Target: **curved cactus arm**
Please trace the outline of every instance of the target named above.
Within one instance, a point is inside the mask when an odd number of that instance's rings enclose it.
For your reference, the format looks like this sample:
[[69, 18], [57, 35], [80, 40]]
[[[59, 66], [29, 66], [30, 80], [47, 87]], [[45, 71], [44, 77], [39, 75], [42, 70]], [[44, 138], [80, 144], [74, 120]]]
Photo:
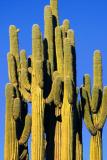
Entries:
[[32, 101], [32, 97], [30, 92], [29, 92], [24, 88], [22, 87], [20, 90], [21, 94], [25, 101], [30, 102]]
[[24, 130], [23, 131], [20, 139], [19, 142], [20, 145], [23, 145], [27, 142], [31, 132], [31, 124], [32, 124], [31, 120], [31, 116], [30, 115], [26, 115], [25, 119], [25, 123]]
[[23, 87], [28, 90], [30, 90], [31, 86], [29, 82], [28, 73], [28, 67], [26, 55], [26, 51], [25, 50], [21, 50], [20, 55], [20, 59], [21, 71], [21, 75], [20, 79], [21, 87]]
[[62, 100], [61, 96], [62, 96], [63, 91], [63, 87], [62, 78], [56, 70], [54, 73], [53, 71], [53, 81], [51, 89], [49, 96], [45, 99], [45, 103], [49, 104], [50, 103], [54, 101], [54, 103], [56, 106], [60, 104]]
[[13, 116], [14, 120], [18, 120], [16, 119], [20, 118], [21, 110], [21, 102], [20, 98], [16, 98], [14, 99], [13, 112]]
[[95, 87], [93, 87], [92, 94], [91, 106], [91, 110], [94, 114], [95, 113], [98, 111], [99, 107], [100, 91], [99, 88]]
[[28, 143], [26, 143], [22, 146], [23, 145], [20, 146], [22, 150], [21, 154], [20, 152], [19, 160], [25, 160], [23, 159], [28, 160], [29, 160], [28, 147]]
[[9, 52], [7, 56], [8, 62], [8, 69], [9, 79], [11, 83], [15, 86], [19, 85], [18, 84], [17, 77], [17, 72], [15, 60], [12, 54], [10, 53]]
[[86, 92], [84, 87], [82, 87], [80, 88], [81, 102], [83, 113], [83, 115], [84, 121], [87, 127], [92, 135], [96, 135], [97, 130], [96, 129], [93, 124], [90, 112], [89, 100], [88, 99], [87, 92]]
[[28, 149], [24, 149], [21, 155], [20, 156], [19, 160], [24, 160], [22, 159], [26, 158], [26, 160], [28, 160]]
[[56, 84], [56, 83], [55, 79], [52, 84], [52, 87], [50, 93], [47, 98], [46, 97], [45, 103], [48, 104], [54, 101], [54, 88]]
[[105, 87], [104, 88], [103, 94], [102, 105], [102, 112], [101, 112], [99, 121], [97, 125], [96, 124], [97, 129], [102, 129], [105, 123], [107, 116], [107, 86]]

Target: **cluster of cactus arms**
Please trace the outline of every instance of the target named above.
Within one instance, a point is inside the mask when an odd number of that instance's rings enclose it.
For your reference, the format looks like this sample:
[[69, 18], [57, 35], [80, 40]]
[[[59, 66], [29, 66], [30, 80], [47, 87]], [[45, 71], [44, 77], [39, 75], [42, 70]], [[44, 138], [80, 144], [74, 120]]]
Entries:
[[[32, 28], [32, 54], [28, 58], [25, 50], [19, 51], [18, 36], [19, 29], [18, 29], [12, 24], [9, 29], [10, 43], [10, 50], [7, 56], [8, 62], [8, 73], [10, 82], [6, 85], [6, 89], [5, 93], [6, 97], [5, 131], [4, 158], [6, 160], [29, 160], [28, 145], [28, 140], [31, 133], [31, 160], [83, 160], [82, 127], [82, 118], [91, 134], [90, 145], [90, 160], [102, 160], [102, 129], [106, 120], [107, 112], [106, 106], [107, 104], [107, 87], [103, 87], [102, 80], [102, 65], [101, 54], [99, 50], [96, 50], [94, 54], [94, 73], [93, 88], [91, 92], [90, 78], [89, 74], [85, 74], [83, 80], [83, 85], [79, 88], [77, 87], [76, 80], [76, 59], [75, 44], [74, 31], [70, 27], [70, 22], [66, 18], [61, 26], [59, 23], [58, 12], [58, 0], [50, 0], [50, 5], [44, 7], [44, 35], [43, 37], [38, 25], [34, 24]], [[32, 115], [29, 115], [28, 110], [28, 103], [31, 103], [32, 111]], [[78, 95], [80, 92], [80, 100], [78, 100]]]

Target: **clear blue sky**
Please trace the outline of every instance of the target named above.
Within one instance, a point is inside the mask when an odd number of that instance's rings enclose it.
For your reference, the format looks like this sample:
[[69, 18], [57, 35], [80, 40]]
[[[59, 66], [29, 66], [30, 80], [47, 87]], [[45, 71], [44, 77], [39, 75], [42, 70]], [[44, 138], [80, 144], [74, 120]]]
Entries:
[[[107, 85], [107, 0], [81, 0], [83, 1], [77, 0], [59, 0], [59, 9], [60, 23], [62, 23], [63, 19], [68, 18], [71, 23], [71, 27], [75, 30], [77, 61], [77, 78], [78, 86], [82, 85], [82, 78], [84, 73], [88, 73], [92, 76], [92, 63], [93, 51], [96, 49], [100, 49], [102, 53], [103, 59], [103, 79], [104, 85]], [[0, 0], [0, 76], [1, 74], [0, 83], [0, 139], [0, 160], [3, 160], [4, 130], [4, 126], [5, 118], [4, 120], [5, 110], [5, 97], [4, 93], [5, 85], [8, 81], [7, 66], [7, 53], [9, 50], [9, 36], [8, 31], [9, 25], [13, 24], [17, 26], [20, 30], [19, 38], [20, 44], [20, 49], [26, 49], [27, 53], [31, 55], [31, 33], [32, 25], [36, 23], [40, 25], [42, 33], [43, 29], [44, 20], [43, 16], [44, 12], [44, 5], [49, 4], [49, 0]], [[89, 160], [89, 134], [84, 125], [83, 125], [84, 155], [84, 160]], [[103, 155], [104, 160], [107, 160], [107, 125], [105, 125], [103, 133]]]

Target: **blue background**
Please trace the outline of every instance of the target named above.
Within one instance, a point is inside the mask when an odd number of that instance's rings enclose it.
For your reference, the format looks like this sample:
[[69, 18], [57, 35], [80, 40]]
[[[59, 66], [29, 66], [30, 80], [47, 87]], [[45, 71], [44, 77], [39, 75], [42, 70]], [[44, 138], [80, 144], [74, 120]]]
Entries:
[[[107, 86], [107, 0], [81, 0], [83, 1], [75, 0], [59, 0], [59, 10], [60, 24], [62, 24], [63, 19], [68, 18], [71, 24], [71, 28], [75, 30], [76, 47], [77, 59], [77, 82], [79, 87], [82, 83], [83, 75], [88, 72], [93, 78], [92, 72], [93, 58], [93, 51], [96, 49], [100, 49], [102, 53], [103, 59], [103, 84]], [[41, 30], [43, 33], [44, 25], [44, 16], [43, 18], [44, 10], [44, 6], [49, 4], [49, 0], [10, 0], [0, 0], [0, 160], [3, 160], [4, 133], [5, 111], [5, 85], [8, 81], [7, 64], [7, 53], [9, 50], [9, 36], [8, 29], [10, 24], [16, 25], [20, 30], [19, 37], [20, 45], [20, 49], [26, 49], [29, 56], [31, 52], [31, 33], [32, 25], [36, 23], [40, 25]], [[89, 160], [89, 139], [90, 135], [84, 124], [83, 127], [83, 136], [84, 160]], [[105, 125], [103, 132], [103, 159], [106, 160], [107, 158], [107, 150], [106, 152], [107, 144], [107, 125]]]

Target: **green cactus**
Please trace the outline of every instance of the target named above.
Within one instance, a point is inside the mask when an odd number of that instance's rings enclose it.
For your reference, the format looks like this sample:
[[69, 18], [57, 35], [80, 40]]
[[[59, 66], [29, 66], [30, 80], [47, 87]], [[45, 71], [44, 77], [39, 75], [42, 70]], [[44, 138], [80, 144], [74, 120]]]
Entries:
[[43, 57], [41, 48], [42, 46], [41, 37], [41, 33], [38, 25], [33, 25], [32, 32], [32, 82], [31, 86], [32, 100], [32, 160], [39, 159], [39, 160], [43, 160], [44, 156], [44, 143], [43, 139], [44, 135], [44, 128], [43, 124], [44, 114], [43, 94]]
[[58, 25], [55, 29], [55, 38], [56, 50], [57, 64], [57, 68], [58, 72], [62, 75], [60, 76], [63, 76], [63, 64], [64, 60], [63, 53], [63, 45], [62, 34], [61, 30], [59, 26]]
[[8, 69], [9, 79], [11, 83], [15, 86], [19, 85], [18, 84], [17, 76], [16, 67], [15, 61], [13, 55], [9, 53], [7, 58], [8, 60]]
[[[99, 50], [96, 50], [94, 53], [93, 64], [94, 62], [94, 69], [93, 67], [94, 74], [94, 78], [93, 85], [92, 96], [90, 92], [91, 91], [90, 80], [90, 79], [89, 75], [85, 75], [84, 78], [84, 87], [87, 93], [87, 99], [85, 96], [84, 100], [86, 101], [86, 104], [88, 104], [89, 108], [90, 111], [88, 112], [89, 116], [86, 116], [88, 122], [88, 118], [91, 117], [92, 117], [92, 121], [94, 126], [94, 128], [99, 129], [97, 128], [101, 129], [98, 131], [94, 137], [92, 133], [90, 144], [90, 159], [93, 160], [96, 158], [99, 160], [103, 159], [102, 158], [102, 128], [104, 124], [106, 117], [104, 113], [106, 100], [106, 89], [105, 87], [104, 92], [102, 95], [103, 90], [102, 77], [102, 65], [101, 54]], [[88, 128], [89, 130], [89, 126], [87, 126]]]
[[51, 67], [51, 75], [53, 73], [54, 69], [54, 46], [53, 39], [54, 41], [53, 37], [54, 39], [53, 28], [52, 14], [51, 7], [50, 6], [46, 6], [44, 10], [44, 16], [45, 30], [45, 35], [44, 35], [46, 40], [47, 46], [47, 56], [48, 56]]
[[[32, 54], [28, 58], [25, 50], [19, 51], [18, 36], [19, 29], [18, 29], [12, 24], [9, 29], [10, 41], [10, 50], [7, 56], [8, 64], [8, 74], [10, 83], [6, 87], [6, 104], [5, 137], [4, 154], [5, 160], [20, 160], [29, 159], [28, 148], [28, 141], [31, 131], [32, 133], [32, 139], [31, 143], [32, 149], [31, 154], [32, 160], [41, 160], [45, 159], [60, 160], [83, 160], [82, 149], [82, 118], [83, 118], [87, 127], [91, 134], [90, 151], [90, 160], [102, 160], [102, 129], [106, 120], [107, 113], [106, 108], [107, 86], [103, 90], [102, 77], [102, 67], [100, 50], [95, 51], [94, 58], [94, 79], [92, 93], [91, 92], [90, 78], [89, 75], [85, 75], [83, 81], [83, 85], [80, 89], [80, 93], [81, 99], [79, 103], [78, 99], [79, 89], [77, 88], [76, 81], [76, 59], [75, 42], [74, 31], [70, 28], [70, 24], [69, 20], [65, 19], [62, 25], [59, 24], [58, 9], [58, 0], [50, 0], [50, 5], [46, 6], [44, 10], [44, 39], [38, 25], [34, 24], [32, 28]], [[29, 102], [32, 104], [32, 116], [28, 115], [27, 106]]]
[[[25, 132], [26, 128], [26, 122], [25, 125], [23, 123], [24, 121], [21, 115], [22, 114], [21, 111], [22, 110], [21, 108], [23, 107], [20, 98], [17, 98], [16, 95], [16, 91], [14, 86], [12, 86], [14, 85], [10, 83], [6, 85], [6, 115], [5, 120], [6, 118], [5, 125], [5, 144], [4, 159], [7, 160], [13, 159], [14, 160], [19, 160], [20, 158], [20, 153], [21, 155], [23, 151], [24, 153], [25, 148], [20, 147], [20, 144], [18, 142], [19, 139], [22, 132], [22, 131]], [[26, 145], [26, 149], [28, 153], [28, 151], [27, 144]], [[30, 136], [26, 134], [26, 138], [27, 138]], [[30, 131], [29, 129], [29, 133], [30, 135]], [[26, 156], [25, 154], [24, 159]], [[31, 125], [30, 126], [31, 128]], [[27, 142], [27, 139], [26, 140]]]
[[19, 156], [18, 151], [18, 141], [16, 136], [16, 132], [15, 128], [16, 126], [15, 122], [13, 118], [13, 108], [15, 95], [15, 91], [13, 85], [11, 84], [7, 84], [6, 87], [5, 96], [6, 94], [6, 109], [5, 124], [5, 144], [4, 159], [7, 160], [11, 159], [16, 160], [18, 160]]
[[18, 120], [16, 119], [20, 118], [21, 114], [21, 103], [20, 98], [16, 98], [14, 99], [13, 110], [13, 116], [14, 120]]
[[91, 116], [91, 111], [89, 105], [89, 101], [87, 93], [84, 87], [81, 87], [80, 93], [81, 97], [81, 102], [83, 115], [84, 121], [87, 127], [92, 135], [96, 135], [97, 130], [96, 129], [93, 124]]
[[50, 4], [52, 12], [52, 13], [53, 18], [55, 18], [58, 26], [59, 22], [58, 15], [58, 0], [50, 0]]
[[30, 115], [26, 115], [25, 120], [25, 124], [24, 129], [21, 136], [19, 140], [19, 144], [22, 145], [23, 145], [27, 142], [31, 132], [31, 116]]
[[70, 40], [68, 37], [64, 39], [64, 98], [62, 108], [62, 139], [61, 156], [61, 160], [65, 159], [70, 160], [74, 158], [73, 152], [74, 136], [74, 131], [73, 129], [74, 127], [73, 123], [74, 119], [74, 115], [73, 108], [75, 107], [75, 103], [73, 98], [75, 94], [75, 90], [73, 84], [74, 86], [73, 71], [73, 58], [71, 47]]

